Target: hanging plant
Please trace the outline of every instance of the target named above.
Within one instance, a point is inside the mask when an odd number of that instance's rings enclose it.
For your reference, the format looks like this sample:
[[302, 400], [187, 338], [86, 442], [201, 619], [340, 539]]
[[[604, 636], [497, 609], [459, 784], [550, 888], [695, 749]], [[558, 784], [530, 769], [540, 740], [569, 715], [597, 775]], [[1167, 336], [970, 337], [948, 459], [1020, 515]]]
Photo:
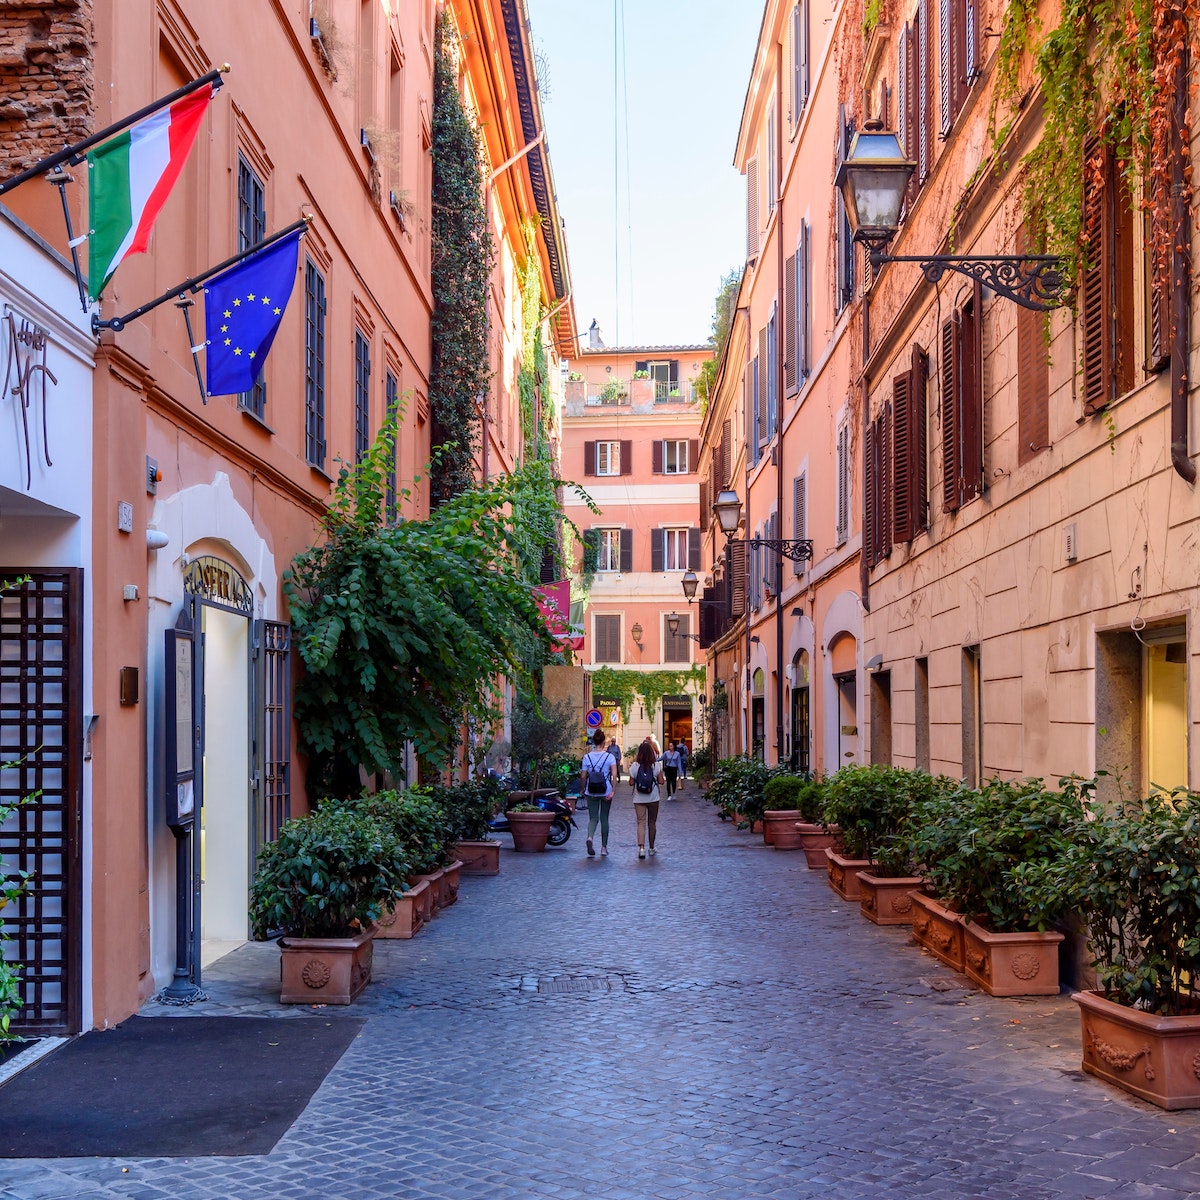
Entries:
[[685, 693], [690, 684], [701, 685], [706, 673], [701, 665], [695, 664], [689, 669], [644, 672], [601, 667], [592, 673], [592, 695], [613, 699], [621, 707], [623, 720], [629, 722], [633, 701], [640, 696], [651, 719], [663, 696]]

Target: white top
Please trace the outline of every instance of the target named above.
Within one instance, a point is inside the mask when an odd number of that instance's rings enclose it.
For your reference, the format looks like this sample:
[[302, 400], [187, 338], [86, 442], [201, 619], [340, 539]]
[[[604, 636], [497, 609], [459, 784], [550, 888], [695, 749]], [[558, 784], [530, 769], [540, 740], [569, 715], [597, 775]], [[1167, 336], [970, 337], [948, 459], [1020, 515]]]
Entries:
[[635, 804], [657, 803], [660, 799], [657, 780], [662, 770], [662, 758], [657, 758], [654, 764], [655, 786], [650, 794], [638, 792], [635, 783], [639, 765], [635, 759], [631, 766], [629, 776], [632, 799]]
[[581, 772], [583, 780], [583, 796], [585, 803], [588, 797], [587, 780], [589, 769], [600, 769], [604, 771], [607, 782], [607, 790], [603, 798], [611, 799], [613, 794], [615, 771], [615, 761], [605, 748], [596, 748], [583, 756]]

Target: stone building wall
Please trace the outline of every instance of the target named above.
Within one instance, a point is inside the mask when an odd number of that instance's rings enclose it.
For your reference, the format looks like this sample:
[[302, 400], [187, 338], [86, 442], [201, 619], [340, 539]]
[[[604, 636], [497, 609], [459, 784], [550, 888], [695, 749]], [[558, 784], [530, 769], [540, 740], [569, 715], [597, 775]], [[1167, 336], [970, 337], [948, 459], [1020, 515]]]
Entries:
[[41, 0], [37, 4], [18, 0], [0, 0], [0, 180], [16, 173], [73, 141], [86, 137], [92, 130], [94, 87], [93, 32], [93, 0]]

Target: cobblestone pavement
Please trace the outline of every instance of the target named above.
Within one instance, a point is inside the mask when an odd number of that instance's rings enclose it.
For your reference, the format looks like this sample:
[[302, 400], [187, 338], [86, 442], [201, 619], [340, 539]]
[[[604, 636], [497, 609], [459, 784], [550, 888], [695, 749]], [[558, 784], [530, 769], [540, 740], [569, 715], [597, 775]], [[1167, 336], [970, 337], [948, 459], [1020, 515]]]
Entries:
[[[463, 880], [459, 901], [412, 941], [376, 943], [374, 980], [352, 1011], [369, 1022], [271, 1155], [241, 1158], [0, 1160], [1, 1200], [308, 1198], [479, 1200], [740, 1200], [751, 1197], [916, 1200], [1099, 1198], [1182, 1200], [1200, 1193], [1200, 1114], [1163, 1113], [1081, 1074], [1077, 1009], [1066, 996], [1025, 1001], [988, 999], [914, 946], [905, 929], [875, 927], [835, 896], [798, 853], [780, 853], [721, 822], [690, 783], [675, 802], [663, 802], [657, 858], [637, 860], [632, 805], [617, 801], [610, 857], [585, 858], [582, 827], [564, 848], [541, 855], [504, 854], [500, 877]], [[277, 1005], [278, 953], [273, 945], [247, 945], [209, 969], [210, 1001], [192, 1011], [312, 1018], [312, 1011]]]

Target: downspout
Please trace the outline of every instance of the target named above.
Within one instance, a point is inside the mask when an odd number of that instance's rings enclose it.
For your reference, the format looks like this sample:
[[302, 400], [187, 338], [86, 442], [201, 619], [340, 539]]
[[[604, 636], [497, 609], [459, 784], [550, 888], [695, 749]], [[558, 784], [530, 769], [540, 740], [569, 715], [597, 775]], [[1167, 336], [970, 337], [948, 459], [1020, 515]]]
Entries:
[[[492, 192], [497, 179], [508, 169], [544, 141], [545, 133], [543, 129], [538, 135], [503, 162], [489, 175], [485, 188], [485, 218], [490, 231], [492, 220]], [[489, 480], [490, 413], [488, 403], [490, 394], [485, 394], [479, 408], [481, 419], [481, 468], [483, 483]], [[488, 306], [488, 323], [490, 336], [490, 300]]]
[[[1189, 485], [1196, 482], [1196, 467], [1189, 455], [1188, 432], [1188, 371], [1191, 327], [1190, 308], [1191, 279], [1190, 262], [1190, 224], [1188, 217], [1186, 174], [1187, 144], [1182, 133], [1186, 125], [1188, 94], [1188, 55], [1185, 47], [1178, 52], [1174, 75], [1174, 108], [1169, 147], [1171, 166], [1170, 210], [1169, 222], [1172, 246], [1170, 265], [1171, 278], [1169, 316], [1171, 333], [1170, 364], [1171, 462], [1176, 471]], [[1184, 21], [1180, 5], [1174, 5], [1167, 23], [1170, 29]]]
[[[744, 586], [744, 631], [745, 635], [742, 744], [746, 755], [753, 755], [753, 726], [750, 659], [751, 653], [751, 611], [749, 601], [749, 546], [743, 558], [745, 569]], [[743, 455], [744, 463], [744, 491], [746, 499], [744, 533], [743, 541], [748, 541], [749, 532], [752, 527], [750, 500], [750, 448], [748, 439]], [[745, 308], [747, 332], [747, 368], [751, 357], [750, 350], [753, 345], [753, 332], [749, 305]], [[753, 425], [747, 413], [746, 427], [753, 432]], [[756, 403], [756, 397], [751, 397], [751, 403]]]
[[[783, 320], [792, 320], [793, 313], [783, 313], [783, 304], [779, 303], [776, 310], [783, 316], [776, 324], [776, 459], [777, 501], [776, 538], [782, 538], [784, 492], [783, 477], [783, 403], [785, 392]], [[776, 102], [776, 146], [771, 149], [777, 159], [776, 177], [778, 194], [775, 200], [778, 207], [777, 235], [778, 296], [781, 303], [786, 295], [782, 197], [783, 189], [782, 83], [783, 53], [782, 43], [777, 43]], [[776, 765], [783, 764], [784, 728], [784, 705], [783, 648], [784, 628], [782, 594], [784, 569], [782, 550], [776, 553], [777, 584], [776, 593]]]
[[861, 526], [863, 543], [860, 548], [860, 597], [864, 613], [870, 613], [870, 583], [868, 557], [868, 549], [865, 544], [866, 520], [865, 472], [866, 468], [865, 452], [869, 423], [869, 378], [867, 372], [867, 364], [870, 358], [870, 300], [868, 291], [864, 288], [861, 310], [862, 314], [862, 332], [863, 352], [862, 373], [860, 377], [861, 391], [861, 428], [860, 443], [863, 453], [862, 520]]

